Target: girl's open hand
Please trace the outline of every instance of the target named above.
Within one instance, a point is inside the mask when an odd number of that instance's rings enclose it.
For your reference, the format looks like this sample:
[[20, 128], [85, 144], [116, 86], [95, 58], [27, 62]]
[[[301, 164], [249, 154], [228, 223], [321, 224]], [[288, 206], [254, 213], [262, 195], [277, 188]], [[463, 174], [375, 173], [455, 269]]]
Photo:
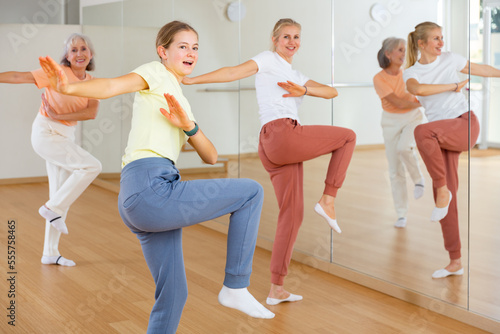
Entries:
[[47, 57], [39, 57], [39, 61], [42, 68], [46, 74], [49, 80], [51, 87], [58, 92], [63, 94], [67, 93], [68, 87], [68, 79], [66, 75], [61, 66], [50, 57], [46, 56]]
[[166, 93], [164, 95], [168, 105], [169, 111], [165, 110], [164, 108], [160, 108], [160, 112], [175, 126], [187, 131], [191, 130], [194, 126], [194, 121], [190, 120], [188, 116], [174, 96]]
[[288, 82], [279, 82], [276, 84], [290, 93], [288, 94], [284, 94], [283, 97], [298, 97], [303, 96], [306, 92], [306, 88], [303, 86], [301, 86], [290, 81], [286, 81]]

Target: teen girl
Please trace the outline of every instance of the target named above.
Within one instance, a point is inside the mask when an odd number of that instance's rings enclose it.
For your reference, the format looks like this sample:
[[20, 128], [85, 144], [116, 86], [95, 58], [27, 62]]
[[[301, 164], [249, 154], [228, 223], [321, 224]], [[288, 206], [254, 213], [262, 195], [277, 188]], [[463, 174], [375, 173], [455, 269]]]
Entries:
[[48, 57], [40, 59], [42, 66], [52, 81], [52, 85], [66, 94], [99, 98], [107, 98], [121, 94], [135, 92], [131, 130], [123, 159], [119, 200], [119, 211], [124, 222], [140, 241], [144, 256], [156, 284], [155, 303], [151, 312], [147, 333], [175, 333], [187, 298], [187, 285], [182, 250], [182, 228], [231, 213], [228, 235], [227, 254], [224, 283], [218, 297], [220, 304], [237, 309], [255, 318], [273, 318], [274, 314], [261, 305], [247, 290], [249, 283], [263, 199], [263, 189], [257, 182], [247, 179], [221, 179], [182, 181], [175, 165], [182, 147], [186, 140], [193, 146], [203, 161], [213, 165], [217, 160], [217, 151], [195, 121], [189, 104], [182, 92], [180, 84], [183, 78], [192, 72], [198, 60], [198, 34], [192, 27], [183, 22], [173, 21], [161, 28], [157, 35], [156, 46], [160, 61], [154, 61], [143, 65], [126, 75], [110, 79], [98, 79], [79, 84], [68, 84], [66, 77], [57, 64]]

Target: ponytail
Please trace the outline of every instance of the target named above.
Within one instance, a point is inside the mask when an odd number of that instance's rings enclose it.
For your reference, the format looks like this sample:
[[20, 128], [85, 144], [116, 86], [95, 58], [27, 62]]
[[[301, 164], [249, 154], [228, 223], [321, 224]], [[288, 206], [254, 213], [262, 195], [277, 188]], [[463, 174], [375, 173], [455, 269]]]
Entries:
[[411, 32], [408, 36], [407, 42], [406, 61], [406, 68], [408, 68], [412, 66], [417, 62], [418, 58], [418, 47], [417, 40], [415, 40], [414, 36], [414, 32]]
[[437, 24], [432, 22], [423, 22], [415, 26], [415, 31], [411, 32], [408, 36], [406, 59], [406, 68], [413, 66], [417, 62], [418, 58], [418, 40], [427, 41], [429, 31], [436, 28], [443, 29]]

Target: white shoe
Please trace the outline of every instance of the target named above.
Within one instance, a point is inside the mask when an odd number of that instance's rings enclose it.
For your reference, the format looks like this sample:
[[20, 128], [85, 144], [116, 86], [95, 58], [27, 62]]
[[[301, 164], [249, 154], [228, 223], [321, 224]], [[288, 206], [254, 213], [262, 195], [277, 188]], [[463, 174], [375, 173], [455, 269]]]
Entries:
[[394, 225], [397, 228], [403, 228], [405, 227], [407, 222], [407, 218], [405, 217], [402, 217], [398, 218], [398, 219]]
[[462, 268], [454, 272], [450, 272], [447, 270], [443, 268], [436, 271], [432, 274], [432, 278], [444, 278], [450, 276], [459, 275], [463, 275], [464, 273], [464, 269]]
[[276, 305], [283, 302], [292, 302], [299, 301], [303, 299], [303, 297], [299, 295], [290, 294], [290, 296], [284, 299], [279, 299], [267, 297], [266, 302], [268, 305]]
[[434, 222], [438, 222], [444, 218], [445, 218], [448, 213], [448, 211], [449, 205], [452, 199], [452, 195], [450, 191], [449, 192], [449, 201], [446, 207], [442, 208], [439, 208], [435, 207], [432, 212], [430, 220]]

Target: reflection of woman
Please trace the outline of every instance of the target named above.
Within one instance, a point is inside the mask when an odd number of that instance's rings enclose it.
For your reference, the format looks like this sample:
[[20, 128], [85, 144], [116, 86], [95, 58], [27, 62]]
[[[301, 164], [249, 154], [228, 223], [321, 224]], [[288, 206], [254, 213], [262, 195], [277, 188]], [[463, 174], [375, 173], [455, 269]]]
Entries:
[[224, 284], [219, 294], [219, 301], [222, 305], [237, 309], [255, 318], [273, 318], [274, 314], [261, 305], [247, 290], [249, 283], [263, 199], [263, 189], [257, 182], [246, 179], [222, 179], [181, 181], [175, 162], [187, 138], [204, 162], [212, 164], [217, 161], [217, 151], [195, 122], [188, 102], [181, 90], [180, 83], [184, 76], [192, 73], [198, 58], [198, 35], [194, 29], [183, 22], [173, 21], [161, 28], [157, 37], [157, 52], [161, 60], [142, 65], [129, 74], [114, 79], [98, 79], [76, 85], [65, 85], [65, 75], [58, 70], [57, 64], [49, 59], [41, 59], [44, 68], [53, 79], [57, 75], [59, 88], [68, 94], [105, 98], [129, 92], [136, 92], [131, 130], [123, 161], [119, 199], [119, 210], [124, 222], [139, 238], [145, 258], [156, 284], [156, 301], [152, 310], [147, 333], [175, 333], [187, 298], [187, 285], [182, 250], [182, 228], [231, 213], [228, 236], [226, 271]]
[[[425, 22], [415, 26], [415, 31], [409, 34], [408, 39], [407, 69], [403, 75], [408, 91], [413, 94], [417, 95], [425, 110], [429, 123], [419, 125], [415, 130], [415, 137], [418, 149], [433, 181], [435, 207], [431, 215], [431, 221], [440, 221], [446, 250], [449, 252], [450, 262], [445, 268], [436, 271], [431, 277], [438, 278], [463, 274], [461, 258], [457, 203], [458, 173], [458, 162], [460, 153], [467, 150], [475, 144], [479, 133], [479, 123], [474, 113], [468, 110], [468, 103], [461, 90], [469, 80], [459, 81], [458, 72], [487, 77], [500, 77], [500, 71], [490, 66], [470, 63], [462, 56], [449, 52], [442, 52], [443, 42], [441, 27], [433, 22]], [[421, 55], [417, 62], [417, 57], [419, 50]]]
[[300, 126], [297, 110], [302, 101], [304, 95], [308, 95], [330, 99], [338, 95], [336, 89], [310, 80], [299, 72], [292, 69], [291, 63], [300, 46], [301, 25], [291, 19], [280, 19], [273, 29], [272, 38], [274, 52], [268, 51], [262, 52], [250, 60], [237, 66], [224, 68], [193, 78], [185, 78], [184, 82], [190, 84], [234, 81], [256, 74], [255, 84], [261, 122], [262, 126], [259, 143], [259, 156], [272, 181], [280, 209], [276, 234], [273, 247], [271, 262], [271, 289], [266, 303], [273, 305], [286, 301], [302, 300], [302, 296], [294, 295], [284, 290], [283, 286], [292, 254], [293, 248], [303, 217], [303, 162], [325, 154], [332, 154], [325, 182], [325, 191], [314, 209], [330, 223], [331, 228], [340, 233], [335, 217], [334, 200], [345, 178], [347, 169], [355, 146], [355, 133], [349, 129], [331, 126]]
[[408, 206], [405, 166], [414, 184], [414, 196], [417, 200], [423, 195], [424, 187], [424, 179], [419, 167], [419, 163], [415, 151], [414, 128], [422, 122], [422, 113], [419, 108], [420, 104], [415, 97], [407, 92], [404, 84], [401, 66], [403, 65], [405, 58], [405, 40], [396, 38], [388, 38], [383, 41], [382, 47], [378, 53], [379, 66], [383, 69], [373, 79], [375, 89], [382, 102], [383, 111], [381, 124], [383, 129], [384, 142], [387, 156], [394, 203], [398, 217], [395, 226], [401, 228], [406, 227]]
[[[98, 100], [79, 97], [71, 97], [63, 95], [54, 90], [50, 87], [48, 79], [42, 68], [31, 72], [8, 72], [0, 73], [0, 82], [7, 83], [33, 83], [39, 88], [47, 88], [42, 96], [42, 104], [33, 124], [31, 141], [35, 152], [45, 159], [49, 184], [49, 200], [38, 211], [46, 221], [44, 247], [41, 262], [45, 264], [56, 264], [66, 266], [75, 266], [74, 262], [63, 257], [59, 253], [58, 246], [61, 233], [68, 233], [65, 221], [69, 208], [101, 171], [101, 164], [96, 158], [75, 143], [75, 126], [76, 122], [96, 118], [99, 104]], [[94, 69], [93, 48], [88, 37], [73, 33], [67, 40], [61, 62], [63, 70], [70, 82], [86, 81], [92, 78], [87, 72]]]

